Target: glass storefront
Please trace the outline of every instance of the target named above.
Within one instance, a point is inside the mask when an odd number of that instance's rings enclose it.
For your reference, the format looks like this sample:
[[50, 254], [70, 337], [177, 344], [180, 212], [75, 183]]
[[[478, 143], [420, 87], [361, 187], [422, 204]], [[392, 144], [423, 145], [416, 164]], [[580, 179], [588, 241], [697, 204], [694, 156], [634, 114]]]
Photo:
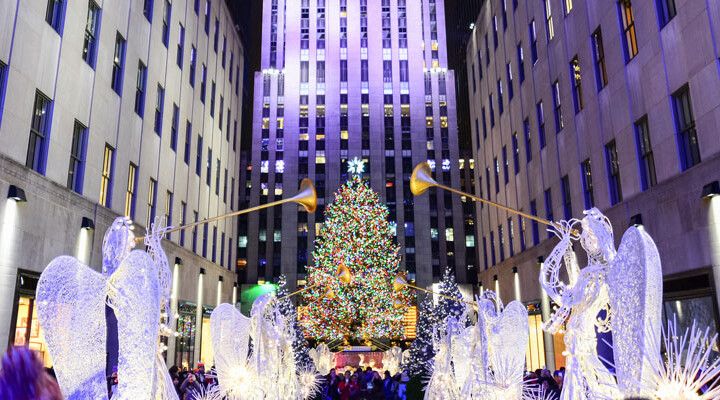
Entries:
[[213, 359], [213, 351], [210, 333], [210, 317], [214, 308], [215, 307], [203, 306], [203, 312], [201, 330], [201, 338], [200, 361], [208, 368], [214, 364]]
[[546, 365], [545, 358], [545, 351], [544, 336], [542, 328], [542, 314], [534, 314], [528, 316], [529, 320], [529, 337], [526, 354], [526, 368], [529, 370], [533, 370], [542, 368]]
[[[667, 324], [676, 322], [677, 334], [681, 335], [695, 323], [695, 327], [704, 331], [707, 327], [709, 338], [718, 333], [718, 313], [713, 286], [713, 279], [711, 270], [703, 269], [679, 276], [667, 277], [664, 282], [663, 314], [664, 324], [663, 329], [667, 331]], [[713, 351], [719, 351], [717, 340], [713, 345]]]
[[195, 346], [196, 324], [196, 315], [197, 307], [195, 302], [184, 302], [180, 301], [178, 305], [178, 315], [176, 329], [177, 333], [175, 351], [175, 365], [181, 368], [187, 368], [189, 369], [194, 367]]
[[13, 307], [13, 317], [10, 335], [10, 345], [17, 346], [27, 346], [38, 354], [46, 367], [50, 367], [52, 365], [43, 334], [43, 332], [39, 325], [37, 309], [35, 302], [35, 292], [37, 284], [39, 278], [39, 274], [27, 271], [18, 270], [14, 302]]

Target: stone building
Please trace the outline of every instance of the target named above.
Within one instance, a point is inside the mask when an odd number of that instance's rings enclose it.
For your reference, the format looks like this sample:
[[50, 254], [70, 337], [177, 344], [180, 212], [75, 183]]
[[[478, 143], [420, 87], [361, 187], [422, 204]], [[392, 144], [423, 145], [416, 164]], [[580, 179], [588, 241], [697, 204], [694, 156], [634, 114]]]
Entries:
[[[133, 219], [137, 236], [142, 236], [149, 221], [163, 215], [175, 226], [224, 214], [236, 208], [236, 178], [240, 160], [236, 150], [241, 104], [242, 45], [224, 1], [196, 0], [73, 1], [49, 0], [45, 1], [4, 1], [0, 3], [0, 194], [0, 276], [0, 337], [12, 344], [26, 344], [45, 353], [34, 305], [35, 286], [40, 273], [55, 256], [73, 255], [99, 272], [101, 268], [103, 234], [115, 217], [125, 215]], [[199, 359], [209, 360], [205, 319], [216, 304], [233, 301], [236, 294], [235, 250], [237, 222], [229, 219], [172, 234], [163, 243], [174, 274], [172, 308], [178, 312], [178, 337], [168, 341], [167, 365], [196, 365]]]
[[[664, 275], [664, 314], [669, 319], [674, 312], [683, 327], [695, 320], [718, 331], [718, 290], [720, 286], [720, 201], [717, 197], [720, 162], [720, 64], [718, 60], [720, 37], [720, 3], [686, 0], [546, 0], [540, 1], [488, 0], [482, 6], [466, 53], [477, 191], [484, 198], [548, 220], [583, 218], [582, 210], [597, 207], [608, 216], [614, 227], [616, 245], [629, 225], [642, 225], [658, 244]], [[479, 283], [486, 289], [498, 290], [505, 303], [516, 298], [529, 306], [531, 333], [528, 366], [562, 366], [562, 338], [543, 334], [539, 325], [551, 312], [548, 299], [543, 296], [538, 280], [539, 264], [558, 241], [536, 222], [478, 203], [480, 238]]]

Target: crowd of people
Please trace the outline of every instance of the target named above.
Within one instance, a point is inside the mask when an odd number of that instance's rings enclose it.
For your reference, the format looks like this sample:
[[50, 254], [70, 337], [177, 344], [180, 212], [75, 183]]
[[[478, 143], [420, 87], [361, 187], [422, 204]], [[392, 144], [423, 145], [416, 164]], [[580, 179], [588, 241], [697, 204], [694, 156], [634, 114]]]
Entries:
[[565, 371], [565, 367], [561, 367], [560, 369], [553, 372], [547, 369], [537, 369], [534, 371], [526, 371], [523, 381], [526, 388], [531, 391], [540, 390], [549, 395], [550, 398], [559, 398], [563, 387]]
[[169, 373], [176, 391], [181, 400], [192, 400], [211, 389], [217, 384], [215, 371], [213, 367], [206, 371], [203, 363], [199, 363], [197, 368], [190, 370], [186, 367], [180, 368], [176, 366], [169, 367]]
[[321, 378], [321, 389], [318, 398], [324, 400], [407, 400], [407, 386], [409, 379], [407, 374], [398, 374], [391, 376], [390, 372], [385, 371], [383, 375], [367, 366], [365, 370], [358, 368], [353, 371], [352, 369], [347, 369], [343, 372], [338, 373], [335, 369], [331, 369], [329, 374]]

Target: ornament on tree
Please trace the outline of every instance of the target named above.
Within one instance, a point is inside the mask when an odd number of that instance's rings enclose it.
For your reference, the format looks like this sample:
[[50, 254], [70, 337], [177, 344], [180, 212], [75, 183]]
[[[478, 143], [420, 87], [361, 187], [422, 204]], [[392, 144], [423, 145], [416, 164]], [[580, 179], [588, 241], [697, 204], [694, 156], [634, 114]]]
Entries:
[[[314, 265], [308, 267], [308, 287], [323, 283], [302, 293], [307, 312], [302, 321], [307, 336], [323, 340], [337, 339], [347, 335], [353, 337], [404, 338], [404, 316], [413, 296], [408, 288], [393, 295], [393, 280], [398, 271], [400, 263], [399, 247], [393, 243], [393, 231], [387, 219], [388, 213], [387, 207], [381, 203], [378, 195], [357, 175], [352, 175], [348, 182], [335, 193], [335, 201], [326, 208], [325, 221], [313, 253]], [[353, 279], [347, 283], [333, 278], [339, 266], [346, 266]], [[324, 296], [330, 290], [332, 297]], [[395, 299], [403, 306], [398, 308]]]

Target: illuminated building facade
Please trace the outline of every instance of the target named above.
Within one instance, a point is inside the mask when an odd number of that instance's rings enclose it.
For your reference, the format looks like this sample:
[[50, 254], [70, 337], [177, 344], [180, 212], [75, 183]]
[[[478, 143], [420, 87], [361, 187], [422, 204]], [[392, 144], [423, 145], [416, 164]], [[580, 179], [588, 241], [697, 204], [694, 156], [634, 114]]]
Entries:
[[[597, 206], [614, 226], [616, 246], [629, 225], [642, 225], [657, 243], [665, 275], [663, 308], [667, 318], [676, 313], [683, 328], [695, 319], [717, 331], [718, 290], [720, 286], [720, 206], [716, 197], [720, 165], [720, 100], [719, 27], [720, 3], [671, 0], [545, 0], [541, 1], [489, 0], [481, 8], [466, 54], [477, 192], [484, 198], [549, 220], [583, 218], [582, 210]], [[505, 304], [515, 298], [527, 304], [530, 311], [547, 318], [551, 310], [538, 282], [539, 265], [558, 240], [540, 224], [489, 206], [478, 204], [480, 240], [479, 281], [486, 289], [497, 288]], [[535, 335], [529, 366], [559, 366], [562, 340], [538, 332], [540, 324], [530, 316]]]
[[[40, 351], [45, 351], [33, 306], [37, 279], [44, 268], [55, 256], [74, 255], [97, 271], [101, 270], [103, 234], [116, 217], [125, 215], [134, 220], [136, 235], [142, 236], [149, 221], [163, 214], [174, 227], [237, 210], [236, 177], [239, 166], [237, 126], [240, 120], [243, 48], [225, 2], [204, 0], [68, 1], [50, 0], [42, 1], [3, 1], [0, 22], [0, 249], [0, 340], [13, 344], [27, 344]], [[183, 334], [176, 340], [170, 337], [167, 365], [196, 365], [210, 338], [201, 336], [201, 319], [220, 302], [232, 302], [234, 293], [237, 222], [232, 218], [213, 224], [170, 234], [162, 244], [175, 274], [172, 307], [181, 316], [176, 327]]]

